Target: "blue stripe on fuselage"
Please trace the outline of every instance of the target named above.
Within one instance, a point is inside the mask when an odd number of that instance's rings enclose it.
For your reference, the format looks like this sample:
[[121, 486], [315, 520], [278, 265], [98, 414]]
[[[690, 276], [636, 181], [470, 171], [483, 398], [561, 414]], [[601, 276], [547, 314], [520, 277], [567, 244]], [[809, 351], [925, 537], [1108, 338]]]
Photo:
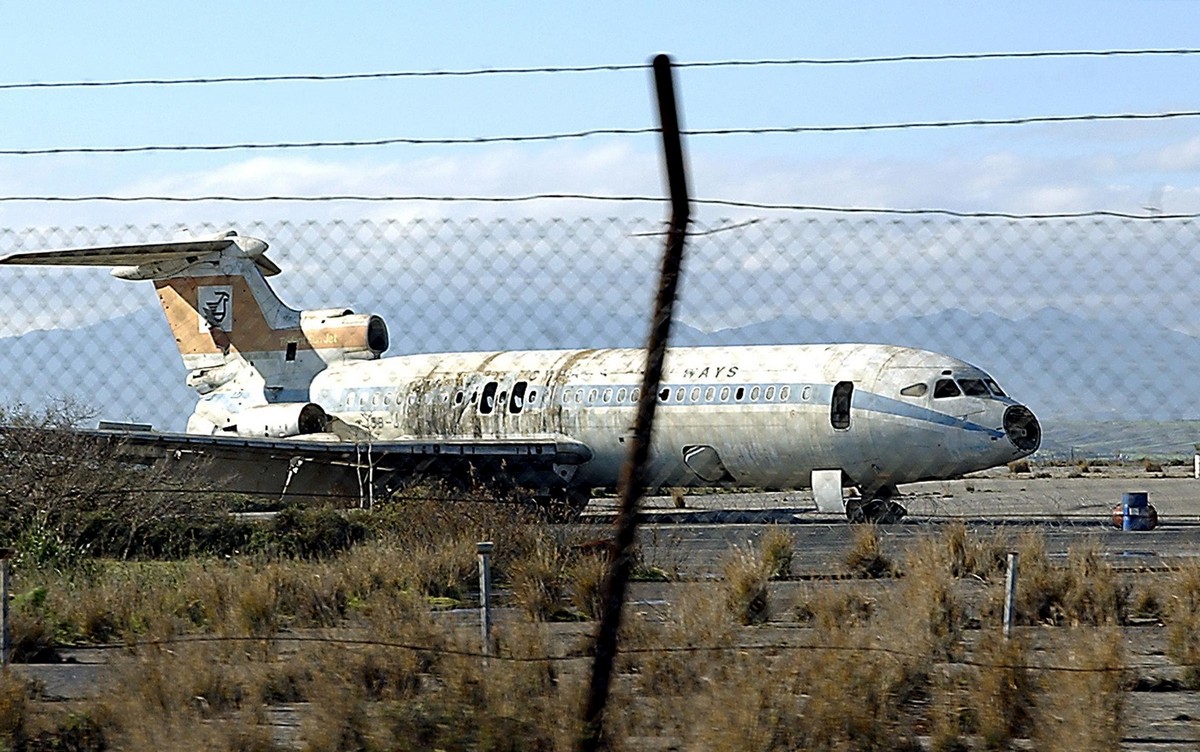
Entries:
[[[659, 409], [676, 409], [681, 407], [743, 405], [748, 407], [792, 404], [799, 405], [830, 405], [833, 384], [765, 382], [726, 384], [677, 382], [659, 385], [670, 393], [670, 399], [659, 402]], [[923, 406], [856, 388], [852, 396], [852, 408], [941, 426], [986, 433], [992, 438], [1002, 438], [1003, 430], [989, 427]], [[557, 388], [551, 394], [546, 386], [540, 386], [542, 393], [536, 404], [527, 404], [525, 409], [538, 409], [553, 405], [592, 409], [633, 407], [632, 395], [635, 385], [604, 384], [573, 384]], [[373, 398], [377, 395], [398, 393], [396, 387], [361, 386], [322, 391], [316, 398], [330, 410], [391, 411], [397, 408]], [[746, 398], [741, 401], [727, 397], [720, 399], [723, 387], [731, 394], [741, 388]], [[1017, 404], [1010, 398], [991, 397], [982, 399], [1008, 405]], [[307, 401], [308, 394], [294, 394], [295, 401]], [[772, 388], [774, 397], [768, 401], [765, 396], [767, 388]], [[355, 404], [346, 404], [348, 394], [355, 394]], [[711, 387], [714, 391], [715, 398], [709, 400], [706, 395]], [[788, 395], [786, 399], [778, 399], [786, 386]], [[760, 398], [755, 400], [747, 399], [751, 393], [757, 393]], [[574, 396], [568, 400], [563, 399], [564, 392]], [[699, 398], [693, 400], [692, 391], [697, 390]], [[294, 401], [276, 397], [273, 401]], [[684, 398], [680, 401], [676, 395], [681, 392]]]

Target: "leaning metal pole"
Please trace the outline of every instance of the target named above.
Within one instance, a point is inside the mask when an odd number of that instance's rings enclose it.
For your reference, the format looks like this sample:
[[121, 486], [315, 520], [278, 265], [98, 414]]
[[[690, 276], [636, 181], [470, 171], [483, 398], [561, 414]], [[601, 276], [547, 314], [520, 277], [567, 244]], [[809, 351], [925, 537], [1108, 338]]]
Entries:
[[633, 431], [620, 480], [620, 504], [615, 521], [611, 563], [603, 586], [601, 612], [595, 640], [594, 658], [579, 747], [584, 752], [596, 750], [603, 741], [604, 712], [608, 699], [624, 600], [632, 565], [632, 551], [636, 530], [636, 516], [644, 485], [645, 466], [651, 438], [659, 385], [662, 375], [690, 213], [683, 154], [670, 58], [661, 53], [654, 58], [653, 63], [665, 165], [671, 201], [671, 217], [647, 349], [646, 361]]

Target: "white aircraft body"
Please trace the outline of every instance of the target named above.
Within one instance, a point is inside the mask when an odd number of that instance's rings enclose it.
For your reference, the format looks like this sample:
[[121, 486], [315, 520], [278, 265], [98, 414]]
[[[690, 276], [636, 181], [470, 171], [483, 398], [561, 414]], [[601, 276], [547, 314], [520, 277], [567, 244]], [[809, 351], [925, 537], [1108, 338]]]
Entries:
[[[116, 266], [112, 273], [123, 279], [153, 281], [199, 401], [184, 434], [122, 433], [122, 442], [173, 455], [217, 458], [219, 467], [246, 483], [251, 479], [294, 493], [314, 488], [341, 469], [375, 487], [393, 487], [414, 477], [433, 475], [503, 479], [581, 509], [592, 489], [616, 487], [640, 390], [644, 351], [635, 349], [469, 352], [386, 357], [388, 333], [382, 318], [341, 309], [296, 311], [281, 302], [264, 278], [281, 271], [265, 257], [266, 242], [228, 232], [215, 237], [163, 243], [19, 253], [0, 258], [0, 264]], [[813, 488], [819, 509], [845, 511], [850, 519], [897, 519], [905, 510], [890, 499], [899, 484], [952, 477], [1008, 463], [1038, 449], [1041, 427], [1031, 411], [1007, 396], [987, 373], [959, 359], [918, 349], [872, 344], [811, 344], [807, 345], [672, 348], [668, 354], [658, 402], [647, 475], [655, 486], [711, 486], [774, 489]], [[846, 502], [842, 489], [857, 485], [861, 495]]]

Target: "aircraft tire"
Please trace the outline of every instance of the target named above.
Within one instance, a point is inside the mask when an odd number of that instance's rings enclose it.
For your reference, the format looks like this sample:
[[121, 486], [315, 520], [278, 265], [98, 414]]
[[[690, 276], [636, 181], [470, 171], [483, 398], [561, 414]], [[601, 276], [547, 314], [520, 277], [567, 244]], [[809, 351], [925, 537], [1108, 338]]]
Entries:
[[879, 524], [897, 524], [907, 513], [907, 509], [902, 505], [889, 499], [876, 497], [865, 501], [853, 500], [847, 502], [846, 509], [847, 519], [854, 524], [874, 523]]

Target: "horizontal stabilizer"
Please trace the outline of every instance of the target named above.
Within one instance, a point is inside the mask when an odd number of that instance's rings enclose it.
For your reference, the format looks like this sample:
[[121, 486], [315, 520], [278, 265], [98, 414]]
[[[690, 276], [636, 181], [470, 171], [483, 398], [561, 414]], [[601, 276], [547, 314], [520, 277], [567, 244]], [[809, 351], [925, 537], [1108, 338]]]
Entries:
[[[156, 243], [78, 248], [13, 253], [0, 258], [0, 265], [86, 266], [141, 267], [150, 270], [156, 265], [175, 265], [173, 270], [181, 270], [214, 255], [232, 251], [234, 255], [252, 259], [266, 277], [280, 273], [280, 268], [264, 256], [268, 244], [258, 239], [227, 233], [215, 238], [190, 239]], [[132, 274], [130, 278], [142, 278]]]

